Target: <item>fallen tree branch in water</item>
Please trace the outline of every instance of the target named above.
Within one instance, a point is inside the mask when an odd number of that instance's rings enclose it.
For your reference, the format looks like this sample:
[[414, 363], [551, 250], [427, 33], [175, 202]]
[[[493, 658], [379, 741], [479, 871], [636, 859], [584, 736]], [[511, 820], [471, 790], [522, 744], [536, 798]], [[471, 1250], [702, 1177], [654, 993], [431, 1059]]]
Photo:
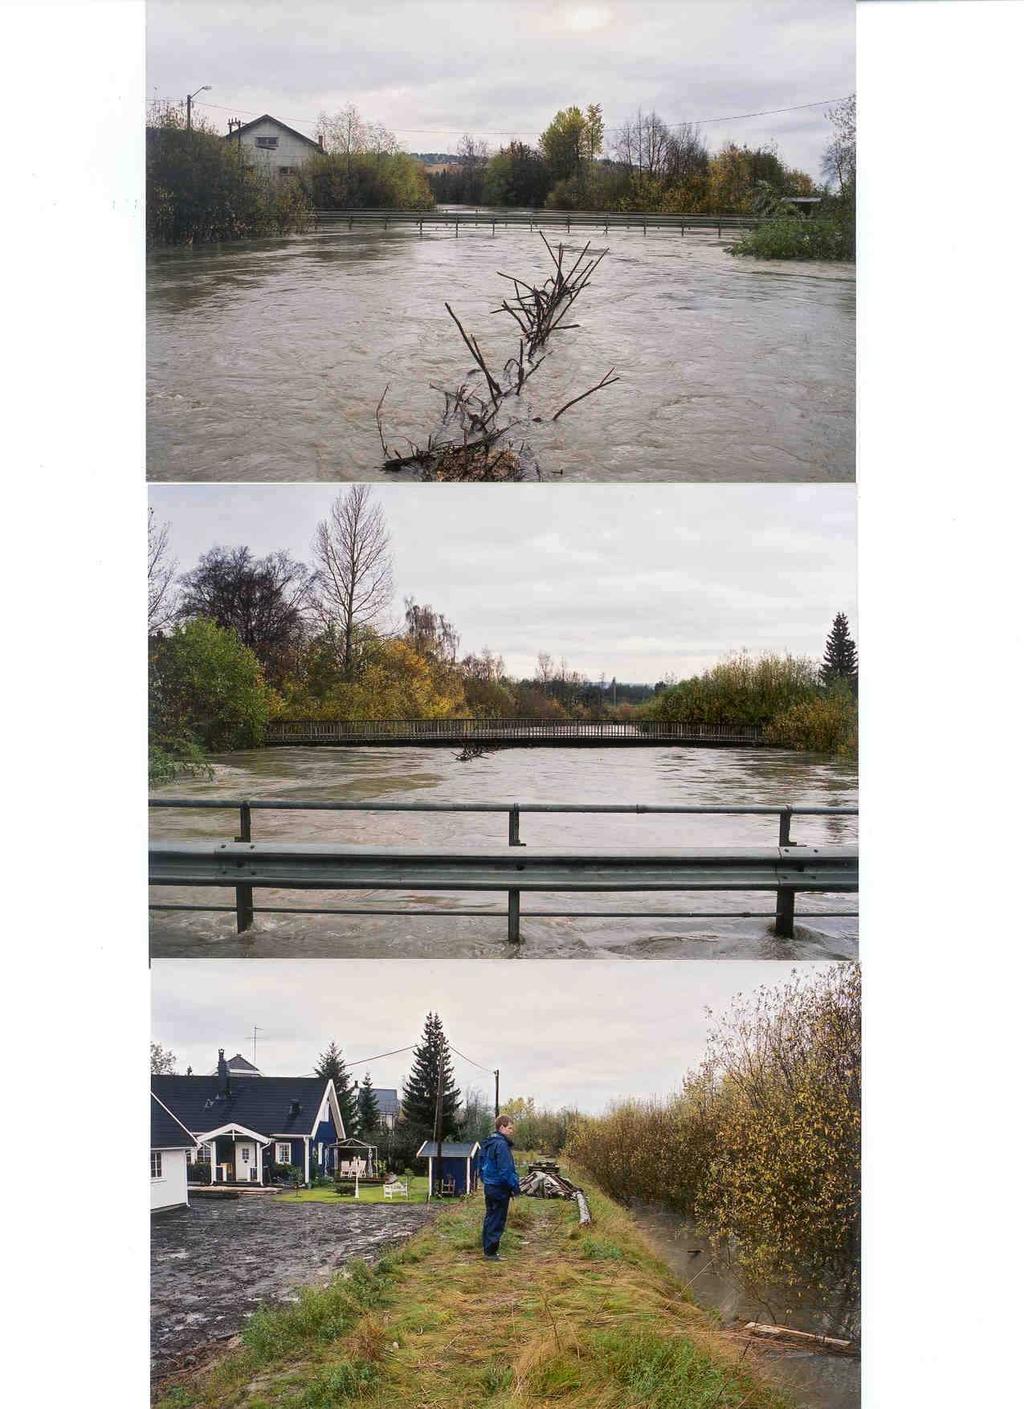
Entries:
[[[524, 439], [516, 445], [516, 430], [527, 421], [553, 423], [572, 406], [619, 380], [612, 367], [597, 384], [564, 404], [552, 417], [529, 416], [525, 407], [518, 417], [511, 414], [512, 403], [522, 396], [527, 382], [547, 358], [544, 348], [552, 334], [581, 326], [563, 320], [588, 286], [607, 249], [592, 255], [589, 240], [568, 269], [564, 244], [553, 248], [542, 232], [538, 232], [554, 265], [554, 273], [538, 286], [500, 271], [498, 276], [512, 283], [513, 291], [492, 313], [504, 312], [512, 318], [519, 332], [517, 353], [507, 359], [499, 374], [490, 366], [476, 336], [467, 330], [448, 301], [444, 305], [473, 361], [473, 370], [456, 390], [434, 387], [445, 399], [439, 436], [431, 434], [425, 447], [412, 444], [407, 455], [392, 455], [384, 431], [381, 414], [387, 386], [376, 409], [377, 428], [384, 455], [383, 469], [390, 472], [419, 468], [424, 480], [522, 480], [528, 469], [540, 470]], [[472, 378], [482, 379], [480, 391], [470, 384]]]

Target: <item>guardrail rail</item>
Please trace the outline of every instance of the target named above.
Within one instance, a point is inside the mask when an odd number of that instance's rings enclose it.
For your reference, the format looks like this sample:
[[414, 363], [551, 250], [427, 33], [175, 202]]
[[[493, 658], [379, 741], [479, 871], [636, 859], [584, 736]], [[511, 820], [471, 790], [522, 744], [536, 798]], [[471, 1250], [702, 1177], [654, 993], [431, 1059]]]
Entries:
[[[658, 919], [767, 918], [779, 937], [793, 937], [797, 893], [853, 893], [859, 889], [859, 863], [857, 846], [801, 845], [791, 839], [794, 816], [856, 817], [856, 807], [751, 804], [746, 806], [482, 802], [477, 803], [323, 802], [301, 800], [152, 797], [153, 809], [238, 810], [239, 832], [231, 841], [154, 840], [150, 846], [150, 885], [174, 887], [232, 887], [235, 905], [153, 903], [153, 911], [235, 912], [238, 934], [251, 930], [256, 914], [439, 916], [438, 909], [363, 907], [255, 906], [256, 889], [332, 891], [349, 889], [506, 892], [507, 910], [482, 913], [507, 919], [508, 942], [519, 943], [523, 918], [631, 918]], [[509, 849], [368, 846], [253, 841], [253, 813], [258, 811], [506, 814]], [[607, 849], [541, 848], [522, 854], [521, 819], [530, 814], [765, 816], [777, 820], [776, 845], [755, 847]], [[523, 891], [570, 892], [767, 891], [776, 893], [775, 911], [600, 911], [520, 910]], [[809, 917], [857, 917], [854, 910], [815, 910]]]

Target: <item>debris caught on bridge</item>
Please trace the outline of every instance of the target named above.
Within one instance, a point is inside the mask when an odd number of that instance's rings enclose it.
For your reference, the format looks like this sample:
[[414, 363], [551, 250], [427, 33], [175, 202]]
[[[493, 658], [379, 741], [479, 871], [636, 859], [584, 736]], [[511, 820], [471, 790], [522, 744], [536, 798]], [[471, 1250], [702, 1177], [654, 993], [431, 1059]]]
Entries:
[[476, 743], [467, 743], [459, 753], [454, 755], [455, 761], [464, 762], [471, 761], [497, 751], [497, 745]]
[[433, 386], [445, 399], [439, 430], [430, 434], [425, 448], [410, 442], [410, 453], [396, 456], [385, 435], [382, 412], [389, 385], [378, 402], [375, 418], [386, 471], [419, 470], [422, 481], [520, 481], [531, 475], [540, 479], [540, 466], [520, 432], [527, 422], [554, 422], [575, 405], [619, 380], [611, 367], [598, 382], [545, 416], [533, 414], [523, 389], [548, 355], [544, 350], [551, 335], [580, 326], [563, 321], [589, 284], [607, 249], [592, 254], [589, 240], [569, 269], [566, 247], [560, 243], [553, 249], [542, 231], [538, 232], [554, 264], [554, 273], [539, 286], [498, 271], [513, 287], [493, 313], [505, 313], [515, 321], [518, 331], [518, 351], [508, 358], [499, 373], [490, 367], [475, 335], [468, 332], [449, 303], [444, 304], [475, 364], [464, 382], [454, 389]]

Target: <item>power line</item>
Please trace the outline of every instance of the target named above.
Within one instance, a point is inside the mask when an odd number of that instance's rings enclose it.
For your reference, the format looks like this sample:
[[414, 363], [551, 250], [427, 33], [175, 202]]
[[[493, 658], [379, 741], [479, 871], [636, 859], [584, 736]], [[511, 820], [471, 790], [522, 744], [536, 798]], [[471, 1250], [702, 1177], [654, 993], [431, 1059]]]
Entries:
[[[849, 95], [768, 110], [704, 118], [694, 118], [666, 125], [669, 129], [716, 124], [817, 108], [844, 101]], [[539, 137], [541, 132], [525, 132], [522, 128], [512, 129], [475, 129], [472, 135], [478, 136]], [[461, 135], [464, 130], [455, 127], [447, 129], [394, 128], [395, 133], [406, 134], [444, 136]], [[261, 113], [236, 107], [198, 101], [194, 105], [218, 110], [238, 113], [257, 118]], [[288, 117], [278, 120], [309, 125], [315, 127], [319, 119], [307, 117]], [[160, 106], [169, 100], [162, 99], [147, 99], [147, 104]], [[613, 132], [625, 124], [607, 124]]]
[[457, 1049], [449, 1041], [449, 1049], [469, 1064], [489, 1073], [493, 1074], [494, 1069], [482, 1065], [474, 1061], [466, 1056]]

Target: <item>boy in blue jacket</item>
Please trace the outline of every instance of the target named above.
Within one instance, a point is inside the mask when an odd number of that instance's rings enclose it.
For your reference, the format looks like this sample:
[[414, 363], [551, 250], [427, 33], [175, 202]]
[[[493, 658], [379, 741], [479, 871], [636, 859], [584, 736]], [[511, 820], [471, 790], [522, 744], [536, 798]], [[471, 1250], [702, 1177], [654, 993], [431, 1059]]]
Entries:
[[520, 1194], [520, 1188], [512, 1152], [513, 1120], [506, 1115], [500, 1115], [495, 1122], [495, 1132], [482, 1145], [480, 1173], [485, 1195], [485, 1213], [482, 1237], [485, 1260], [500, 1260], [499, 1245], [506, 1223], [510, 1199]]

